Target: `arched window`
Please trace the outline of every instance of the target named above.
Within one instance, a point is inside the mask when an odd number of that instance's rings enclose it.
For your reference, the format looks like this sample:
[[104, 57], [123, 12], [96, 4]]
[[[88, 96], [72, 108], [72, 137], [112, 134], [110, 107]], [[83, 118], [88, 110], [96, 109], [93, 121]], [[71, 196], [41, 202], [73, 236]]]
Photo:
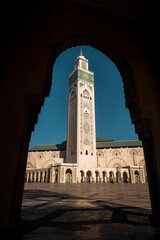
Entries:
[[86, 155], [88, 155], [88, 150], [86, 150]]

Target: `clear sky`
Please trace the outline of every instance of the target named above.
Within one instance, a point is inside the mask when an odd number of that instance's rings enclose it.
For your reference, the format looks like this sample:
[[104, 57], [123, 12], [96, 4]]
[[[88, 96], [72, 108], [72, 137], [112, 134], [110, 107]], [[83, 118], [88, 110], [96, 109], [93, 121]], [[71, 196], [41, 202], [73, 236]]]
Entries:
[[94, 48], [87, 46], [79, 46], [77, 47], [73, 47], [60, 54], [53, 67], [52, 85], [49, 98], [47, 97], [39, 115], [38, 121], [32, 134], [29, 148], [37, 145], [48, 144], [57, 144], [66, 140], [67, 136], [67, 122], [68, 100], [68, 90], [69, 76], [74, 68], [74, 62], [80, 54], [80, 50], [82, 49], [83, 54], [89, 61], [89, 70], [94, 72], [95, 92], [95, 105], [96, 127], [96, 137], [109, 137], [115, 140], [137, 140], [138, 138], [137, 134], [135, 134], [134, 126], [131, 124], [131, 120], [128, 109], [125, 106], [123, 83], [119, 72], [114, 63], [106, 56]]

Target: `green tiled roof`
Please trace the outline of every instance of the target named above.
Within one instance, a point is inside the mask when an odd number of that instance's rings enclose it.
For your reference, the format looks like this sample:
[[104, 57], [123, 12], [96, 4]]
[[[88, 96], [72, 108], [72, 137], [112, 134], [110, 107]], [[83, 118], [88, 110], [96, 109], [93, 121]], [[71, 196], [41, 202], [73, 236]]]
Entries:
[[97, 141], [99, 142], [96, 141], [96, 148], [110, 148], [125, 147], [135, 147], [142, 146], [142, 141], [138, 140], [129, 140], [127, 141], [115, 141], [101, 142]]
[[104, 137], [102, 138], [96, 138], [96, 142], [103, 142], [114, 141], [114, 140], [108, 137]]
[[66, 144], [52, 144], [54, 145], [50, 144], [48, 145], [38, 145], [34, 147], [31, 148], [30, 151], [41, 151], [56, 150], [66, 150]]
[[[102, 138], [96, 138], [96, 148], [109, 148], [126, 147], [142, 147], [142, 141], [138, 140], [119, 141], [114, 141], [113, 139], [106, 137]], [[42, 145], [38, 145], [34, 147], [31, 148], [30, 151], [41, 151], [58, 150], [66, 150], [66, 141], [65, 141], [60, 144]]]

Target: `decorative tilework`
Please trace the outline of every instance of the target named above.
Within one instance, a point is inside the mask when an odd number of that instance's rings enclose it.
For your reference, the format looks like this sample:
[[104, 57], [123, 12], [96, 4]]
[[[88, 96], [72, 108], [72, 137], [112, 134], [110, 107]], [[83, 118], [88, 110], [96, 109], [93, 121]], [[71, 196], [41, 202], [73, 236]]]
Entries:
[[89, 93], [87, 89], [86, 88], [83, 92], [84, 95], [85, 93], [89, 95]]
[[91, 90], [92, 92], [92, 86], [88, 86]]
[[69, 85], [71, 85], [75, 80], [76, 82], [77, 78], [84, 80], [88, 82], [93, 83], [94, 81], [94, 77], [91, 73], [87, 72], [86, 72], [82, 70], [77, 69], [72, 75], [69, 80]]
[[84, 86], [86, 84], [80, 83], [80, 87]]

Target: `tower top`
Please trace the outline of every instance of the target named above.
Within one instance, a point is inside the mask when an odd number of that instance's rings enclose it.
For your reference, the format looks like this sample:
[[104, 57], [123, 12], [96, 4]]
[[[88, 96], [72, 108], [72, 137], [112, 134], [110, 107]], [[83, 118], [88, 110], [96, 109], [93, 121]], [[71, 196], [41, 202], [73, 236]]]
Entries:
[[82, 49], [80, 51], [80, 55], [79, 55], [74, 63], [74, 70], [79, 69], [77, 68], [82, 69], [88, 71], [88, 60], [83, 56]]

